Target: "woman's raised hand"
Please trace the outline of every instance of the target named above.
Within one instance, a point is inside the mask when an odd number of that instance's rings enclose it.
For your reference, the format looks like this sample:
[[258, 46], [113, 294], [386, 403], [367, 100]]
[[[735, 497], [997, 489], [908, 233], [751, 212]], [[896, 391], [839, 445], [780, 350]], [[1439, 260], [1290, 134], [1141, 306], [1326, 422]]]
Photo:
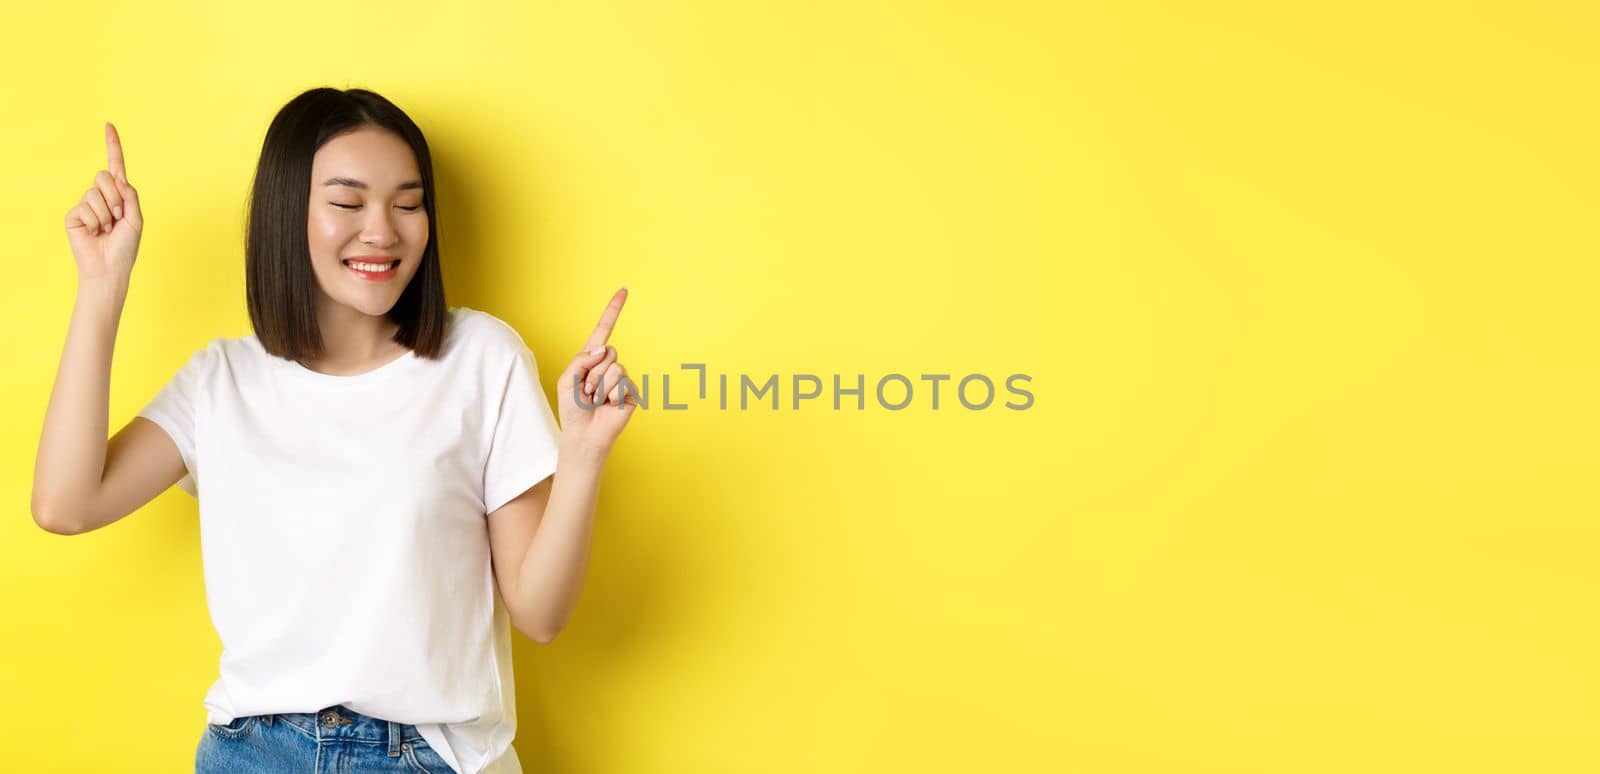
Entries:
[[110, 278], [129, 279], [135, 261], [143, 224], [137, 192], [128, 182], [120, 139], [114, 127], [108, 122], [105, 127], [108, 167], [95, 175], [92, 185], [77, 204], [68, 211], [65, 222], [67, 234], [77, 265], [80, 282]]
[[623, 389], [622, 382], [628, 371], [617, 359], [617, 349], [607, 343], [628, 294], [627, 288], [622, 288], [615, 293], [583, 348], [572, 360], [559, 378], [557, 386], [559, 416], [561, 424], [563, 445], [580, 450], [598, 452], [602, 458], [607, 455], [639, 404], [634, 392]]

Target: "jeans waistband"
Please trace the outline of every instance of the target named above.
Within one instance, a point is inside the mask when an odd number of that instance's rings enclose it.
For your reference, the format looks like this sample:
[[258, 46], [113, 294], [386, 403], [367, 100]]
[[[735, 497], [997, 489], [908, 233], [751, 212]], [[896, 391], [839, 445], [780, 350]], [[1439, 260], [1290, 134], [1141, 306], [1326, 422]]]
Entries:
[[424, 740], [414, 724], [404, 724], [385, 720], [360, 713], [339, 704], [321, 709], [314, 713], [278, 713], [260, 716], [262, 721], [269, 724], [280, 721], [316, 739], [333, 741], [340, 740], [388, 745], [392, 755], [399, 755], [401, 743]]

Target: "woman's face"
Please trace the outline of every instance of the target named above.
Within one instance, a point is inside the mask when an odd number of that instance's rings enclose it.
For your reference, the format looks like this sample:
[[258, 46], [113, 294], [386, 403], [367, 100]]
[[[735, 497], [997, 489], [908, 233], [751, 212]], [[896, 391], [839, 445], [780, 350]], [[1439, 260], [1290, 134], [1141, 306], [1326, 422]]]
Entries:
[[[429, 238], [428, 216], [423, 206], [424, 193], [415, 156], [407, 142], [387, 130], [365, 127], [329, 140], [314, 155], [308, 216], [308, 237], [313, 270], [322, 292], [334, 302], [372, 316], [386, 315], [420, 267], [421, 256]], [[353, 263], [368, 264], [363, 268], [349, 266]]]

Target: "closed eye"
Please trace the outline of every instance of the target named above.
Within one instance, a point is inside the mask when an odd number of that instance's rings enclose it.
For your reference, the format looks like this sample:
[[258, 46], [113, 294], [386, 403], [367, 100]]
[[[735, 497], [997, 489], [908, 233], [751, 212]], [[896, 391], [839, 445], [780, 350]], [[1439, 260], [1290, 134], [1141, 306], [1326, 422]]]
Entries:
[[[357, 209], [361, 206], [359, 205], [352, 205], [337, 203], [329, 203], [336, 207], [352, 210]], [[414, 212], [420, 209], [422, 205], [417, 205], [415, 206], [398, 206], [398, 208], [408, 212]]]

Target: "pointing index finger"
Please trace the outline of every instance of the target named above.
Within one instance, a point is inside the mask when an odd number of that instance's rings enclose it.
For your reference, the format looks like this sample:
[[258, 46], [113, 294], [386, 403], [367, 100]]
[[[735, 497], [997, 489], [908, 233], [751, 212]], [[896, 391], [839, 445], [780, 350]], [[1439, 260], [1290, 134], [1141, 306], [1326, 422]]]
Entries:
[[120, 138], [115, 128], [111, 123], [107, 121], [106, 128], [106, 141], [108, 161], [108, 171], [115, 177], [126, 183], [126, 173], [122, 147], [120, 142]]
[[626, 286], [617, 291], [604, 311], [596, 327], [586, 343], [584, 350], [588, 351], [605, 345], [614, 327], [628, 293]]

